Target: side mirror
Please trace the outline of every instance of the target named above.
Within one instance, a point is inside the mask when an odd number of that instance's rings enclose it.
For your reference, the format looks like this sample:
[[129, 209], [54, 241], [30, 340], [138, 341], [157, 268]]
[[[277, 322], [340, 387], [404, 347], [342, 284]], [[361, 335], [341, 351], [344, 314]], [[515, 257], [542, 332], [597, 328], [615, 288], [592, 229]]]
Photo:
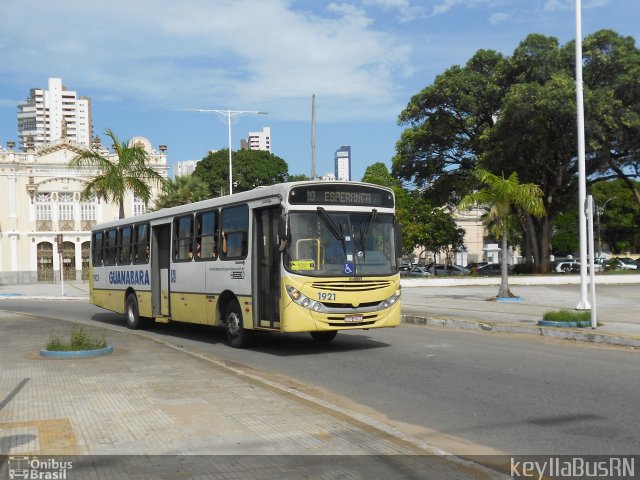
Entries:
[[403, 236], [402, 233], [402, 226], [396, 222], [394, 225], [395, 247], [395, 256], [397, 260], [397, 264], [400, 265], [400, 260], [402, 257], [402, 250], [403, 252], [402, 243]]

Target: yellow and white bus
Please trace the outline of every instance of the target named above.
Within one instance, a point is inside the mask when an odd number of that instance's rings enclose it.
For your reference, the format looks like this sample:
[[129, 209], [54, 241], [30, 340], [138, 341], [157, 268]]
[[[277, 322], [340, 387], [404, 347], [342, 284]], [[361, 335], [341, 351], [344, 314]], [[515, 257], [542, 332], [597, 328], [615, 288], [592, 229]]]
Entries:
[[228, 343], [235, 347], [245, 347], [254, 331], [309, 332], [316, 341], [330, 341], [342, 330], [394, 327], [400, 325], [400, 282], [397, 260], [400, 256], [400, 230], [394, 219], [394, 191], [367, 183], [309, 181], [285, 183], [153, 212], [131, 218], [96, 225], [92, 230], [90, 300], [93, 304], [125, 315], [128, 328], [137, 329], [152, 321], [163, 323], [177, 321], [225, 327]]

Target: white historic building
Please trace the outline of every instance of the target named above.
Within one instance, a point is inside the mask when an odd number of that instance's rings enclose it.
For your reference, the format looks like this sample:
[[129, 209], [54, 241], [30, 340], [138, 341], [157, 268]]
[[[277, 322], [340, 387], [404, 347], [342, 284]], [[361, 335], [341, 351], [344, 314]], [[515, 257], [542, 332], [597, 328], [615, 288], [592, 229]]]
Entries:
[[[40, 281], [59, 281], [61, 270], [66, 280], [85, 280], [88, 274], [90, 241], [90, 230], [95, 223], [117, 219], [119, 214], [119, 206], [97, 197], [85, 202], [80, 202], [80, 192], [84, 189], [85, 181], [99, 173], [95, 168], [69, 169], [67, 163], [86, 147], [68, 138], [63, 138], [40, 147], [21, 151], [14, 150], [12, 144], [7, 148], [0, 148], [0, 284], [32, 283]], [[159, 151], [152, 148], [150, 142], [145, 137], [134, 137], [129, 143], [142, 145], [149, 155], [152, 167], [166, 178], [168, 169], [164, 147]], [[125, 199], [125, 217], [143, 214], [148, 207], [131, 193]], [[158, 194], [159, 186], [153, 186], [153, 199]], [[63, 241], [58, 244], [58, 237]]]

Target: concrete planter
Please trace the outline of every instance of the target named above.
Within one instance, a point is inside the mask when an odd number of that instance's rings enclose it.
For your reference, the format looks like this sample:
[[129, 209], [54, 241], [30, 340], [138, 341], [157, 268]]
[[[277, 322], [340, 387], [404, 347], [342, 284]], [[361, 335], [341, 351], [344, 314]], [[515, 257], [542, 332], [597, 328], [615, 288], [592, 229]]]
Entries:
[[586, 328], [591, 327], [591, 322], [590, 320], [570, 322], [561, 322], [545, 320], [539, 320], [538, 323], [539, 326], [556, 327], [582, 328]]
[[113, 346], [108, 346], [101, 349], [88, 350], [68, 351], [60, 351], [40, 350], [40, 355], [45, 357], [54, 358], [86, 358], [99, 356], [111, 353], [113, 352]]

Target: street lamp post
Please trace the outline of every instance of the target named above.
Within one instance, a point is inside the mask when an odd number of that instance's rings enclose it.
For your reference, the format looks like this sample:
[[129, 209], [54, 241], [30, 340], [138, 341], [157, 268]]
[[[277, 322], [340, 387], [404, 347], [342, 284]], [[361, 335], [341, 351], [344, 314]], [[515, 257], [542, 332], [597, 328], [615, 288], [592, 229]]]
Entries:
[[229, 161], [229, 194], [233, 193], [232, 164], [232, 146], [231, 123], [231, 118], [243, 114], [251, 114], [266, 115], [268, 112], [256, 111], [239, 111], [235, 110], [201, 109], [188, 109], [191, 111], [211, 113], [217, 113], [221, 115], [226, 116], [228, 121], [228, 139]]

